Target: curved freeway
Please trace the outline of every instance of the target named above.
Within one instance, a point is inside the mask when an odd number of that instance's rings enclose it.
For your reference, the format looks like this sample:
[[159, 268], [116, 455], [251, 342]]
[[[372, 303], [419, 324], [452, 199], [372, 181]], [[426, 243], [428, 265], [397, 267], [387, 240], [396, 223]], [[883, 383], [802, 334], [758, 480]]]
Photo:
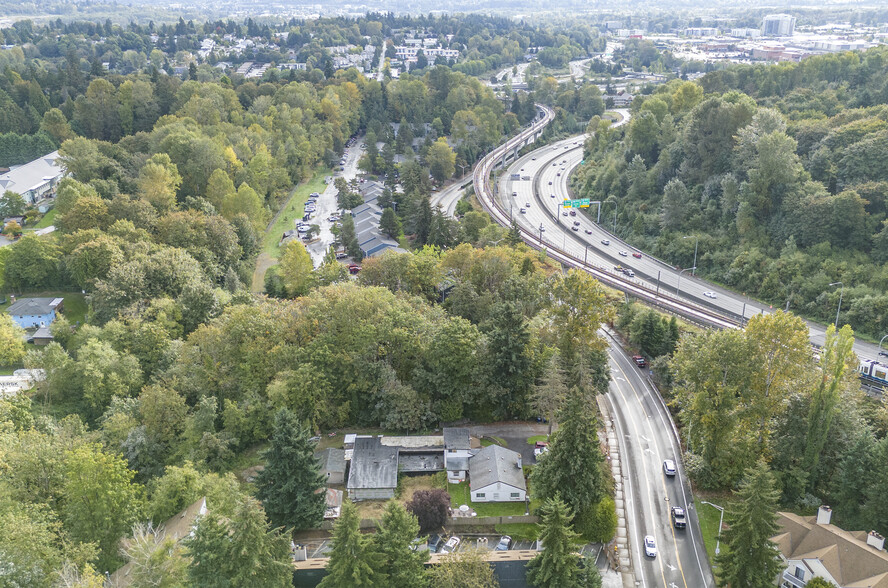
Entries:
[[[563, 200], [572, 198], [568, 188], [570, 175], [583, 159], [583, 134], [528, 153], [511, 165], [510, 172], [530, 176], [534, 180], [527, 182], [500, 180], [498, 188], [500, 204], [529, 231], [536, 231], [536, 241], [539, 245], [540, 226], [545, 227], [542, 235], [544, 244], [558, 248], [589, 266], [618, 278], [626, 276], [614, 268], [620, 266], [634, 270], [633, 283], [668, 299], [659, 301], [661, 306], [694, 319], [700, 320], [685, 310], [690, 306], [720, 316], [722, 320], [737, 325], [757, 314], [771, 312], [771, 308], [747, 297], [697, 278], [689, 269], [682, 270], [650, 256], [622, 241], [610, 230], [616, 207], [608, 202], [600, 212], [601, 224], [594, 222], [593, 215], [597, 218], [599, 204], [589, 207], [590, 216], [575, 210], [577, 216], [570, 216], [570, 210], [560, 207]], [[856, 339], [854, 349], [860, 358], [878, 359], [878, 346]], [[818, 346], [823, 345], [825, 326], [808, 321], [811, 343]], [[625, 116], [618, 125], [628, 121], [628, 112], [620, 111]], [[710, 326], [722, 326], [709, 321]], [[522, 206], [526, 212], [520, 213]]]

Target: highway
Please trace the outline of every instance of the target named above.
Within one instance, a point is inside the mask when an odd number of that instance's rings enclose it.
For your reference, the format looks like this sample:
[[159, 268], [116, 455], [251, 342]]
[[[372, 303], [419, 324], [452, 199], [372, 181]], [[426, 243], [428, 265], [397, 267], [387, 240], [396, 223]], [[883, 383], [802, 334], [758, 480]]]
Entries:
[[[542, 236], [544, 245], [557, 248], [589, 266], [618, 278], [628, 279], [616, 266], [632, 269], [635, 275], [630, 282], [655, 293], [716, 314], [734, 323], [749, 319], [756, 314], [772, 312], [772, 308], [750, 298], [697, 278], [691, 269], [680, 269], [636, 249], [619, 239], [614, 233], [614, 215], [619, 204], [606, 203], [600, 213], [600, 225], [595, 222], [598, 218], [598, 204], [593, 204], [587, 209], [574, 210], [576, 216], [570, 216], [571, 209], [562, 208], [562, 202], [571, 197], [568, 187], [570, 174], [582, 161], [584, 135], [578, 135], [533, 151], [515, 161], [501, 177], [496, 188], [497, 197], [502, 209], [518, 220], [520, 226], [536, 237], [537, 245], [541, 234], [539, 227], [543, 226]], [[877, 345], [857, 340], [854, 349], [859, 357], [877, 359]], [[808, 322], [811, 342], [819, 346], [824, 342], [825, 326]], [[627, 123], [629, 111], [618, 110], [624, 118], [614, 126]], [[510, 180], [511, 174], [518, 174], [530, 180]], [[577, 232], [570, 229], [576, 222]]]
[[[631, 556], [638, 585], [647, 587], [682, 588], [706, 588], [714, 586], [714, 580], [706, 554], [693, 502], [693, 495], [681, 462], [681, 449], [671, 419], [657, 393], [649, 384], [644, 374], [607, 333], [602, 333], [611, 345], [608, 351], [611, 380], [606, 398], [613, 420], [623, 466], [623, 483]], [[676, 529], [671, 522], [670, 511], [673, 506], [684, 507], [688, 521], [686, 529]], [[647, 535], [655, 537], [657, 557], [645, 556], [642, 538]], [[666, 476], [662, 464], [665, 459], [675, 460], [676, 476]]]

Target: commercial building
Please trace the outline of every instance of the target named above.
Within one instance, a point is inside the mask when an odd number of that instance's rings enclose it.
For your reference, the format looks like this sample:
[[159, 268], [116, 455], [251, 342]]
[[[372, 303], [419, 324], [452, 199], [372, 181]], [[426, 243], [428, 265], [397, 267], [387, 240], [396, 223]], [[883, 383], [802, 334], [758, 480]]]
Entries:
[[42, 213], [49, 209], [48, 200], [54, 196], [59, 182], [65, 174], [65, 169], [58, 160], [58, 150], [22, 165], [11, 167], [9, 171], [0, 174], [0, 193], [10, 191], [20, 194], [27, 204], [37, 207]]
[[794, 32], [796, 22], [796, 18], [788, 14], [772, 14], [764, 16], [762, 24], [762, 34], [765, 36], [775, 37], [792, 36]]

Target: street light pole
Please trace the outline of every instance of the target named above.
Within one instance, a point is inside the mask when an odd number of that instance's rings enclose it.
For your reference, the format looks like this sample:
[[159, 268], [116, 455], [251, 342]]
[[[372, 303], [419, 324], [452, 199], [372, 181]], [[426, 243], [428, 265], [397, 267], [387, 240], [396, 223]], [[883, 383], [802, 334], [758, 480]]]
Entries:
[[[693, 265], [694, 269], [696, 268], [697, 254], [698, 241], [698, 237], [696, 236], [686, 236], [682, 238], [684, 239], [693, 238], [695, 239], [695, 243], [694, 258]], [[695, 271], [691, 273], [693, 274], [691, 275], [695, 275]]]
[[724, 513], [724, 508], [709, 502], [701, 501], [702, 504], [706, 504], [715, 508], [720, 511], [720, 519], [718, 532], [717, 537], [717, 542], [715, 550], [715, 554], [719, 556], [720, 550], [720, 534], [722, 526]]
[[678, 280], [677, 285], [676, 294], [678, 297], [680, 290], [680, 284], [681, 274], [684, 272], [689, 270], [690, 269], [694, 271], [695, 267], [692, 268], [686, 268], [680, 271], [678, 275]]
[[841, 285], [840, 296], [836, 317], [835, 324], [835, 328], [838, 329], [838, 323], [842, 302], [844, 286], [843, 282], [836, 282], [834, 283], [830, 283], [829, 286]]
[[588, 265], [587, 256], [588, 252], [588, 248], [591, 246], [588, 244], [585, 245], [584, 256], [584, 265]]

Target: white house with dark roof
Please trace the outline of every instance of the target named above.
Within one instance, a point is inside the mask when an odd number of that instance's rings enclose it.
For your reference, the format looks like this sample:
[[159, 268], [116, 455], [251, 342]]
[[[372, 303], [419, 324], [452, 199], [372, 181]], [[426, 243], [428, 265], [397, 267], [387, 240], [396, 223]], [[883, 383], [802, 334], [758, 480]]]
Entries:
[[469, 459], [470, 490], [472, 502], [523, 502], [526, 497], [526, 485], [522, 465], [521, 454], [497, 445], [491, 445], [482, 449]]
[[459, 483], [465, 481], [467, 476], [469, 460], [471, 456], [470, 450], [471, 446], [470, 439], [470, 435], [468, 429], [462, 428], [443, 428], [444, 448], [444, 461], [449, 483]]
[[46, 155], [27, 163], [18, 166], [14, 166], [7, 172], [0, 174], [0, 193], [10, 191], [20, 194], [27, 204], [37, 206], [40, 211], [45, 212], [49, 207], [44, 203], [47, 198], [54, 196], [58, 183], [64, 175], [66, 170], [58, 160], [58, 150]]

